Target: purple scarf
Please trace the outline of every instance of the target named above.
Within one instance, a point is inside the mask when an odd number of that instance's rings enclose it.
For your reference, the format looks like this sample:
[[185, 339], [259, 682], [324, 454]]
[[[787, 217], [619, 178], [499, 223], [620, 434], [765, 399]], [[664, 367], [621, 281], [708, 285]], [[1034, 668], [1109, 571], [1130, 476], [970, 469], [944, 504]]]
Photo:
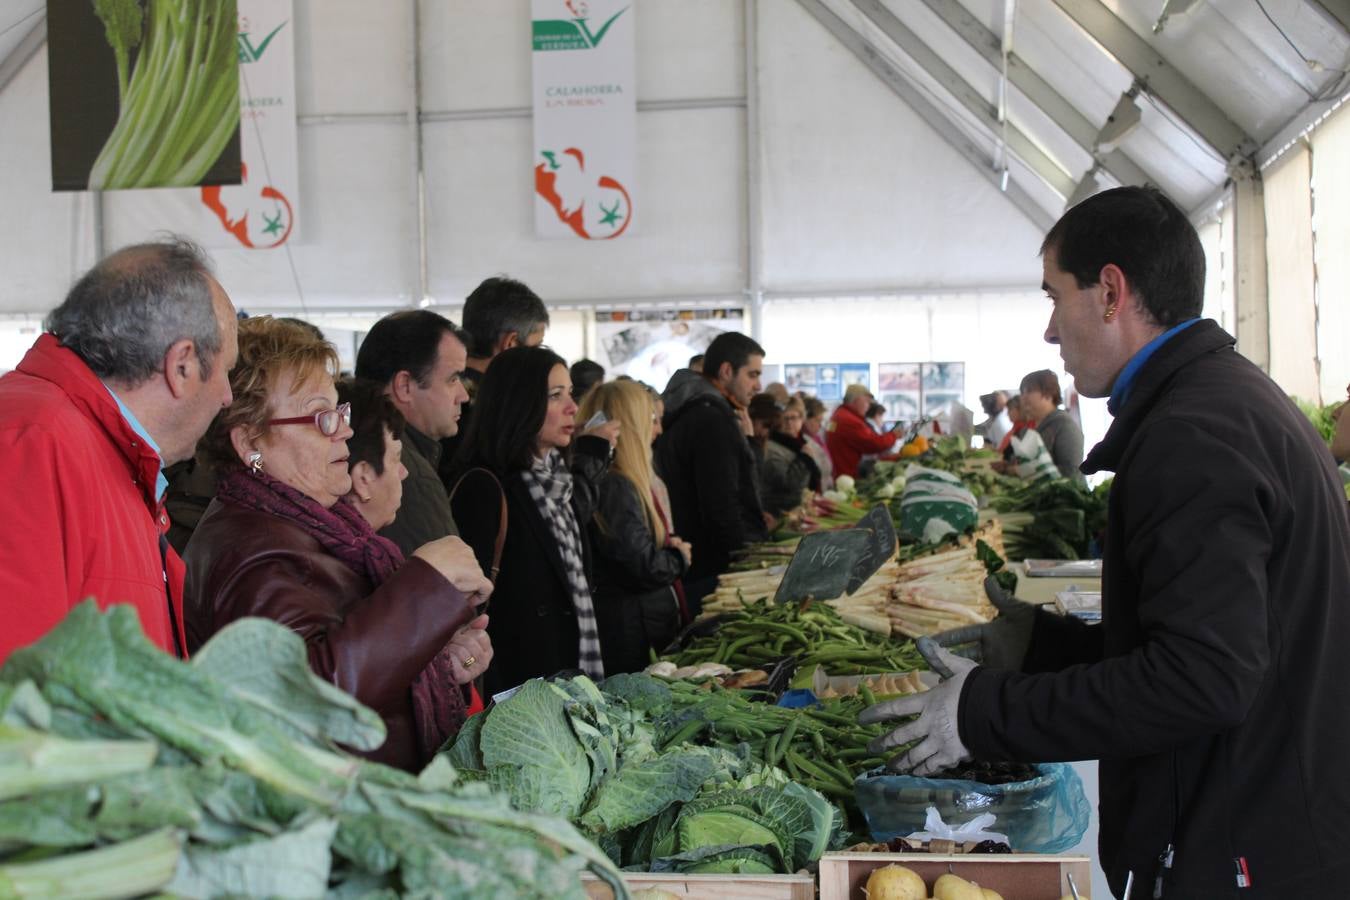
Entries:
[[[297, 524], [318, 541], [323, 548], [357, 574], [365, 577], [373, 587], [381, 584], [403, 564], [404, 556], [395, 543], [375, 533], [361, 514], [342, 498], [329, 509], [297, 490], [265, 473], [254, 475], [242, 469], [231, 469], [222, 475], [218, 485], [218, 496], [243, 507], [270, 514]], [[463, 691], [453, 678], [448, 646], [436, 655], [410, 686], [422, 758], [428, 761], [447, 739], [457, 733], [467, 716]]]

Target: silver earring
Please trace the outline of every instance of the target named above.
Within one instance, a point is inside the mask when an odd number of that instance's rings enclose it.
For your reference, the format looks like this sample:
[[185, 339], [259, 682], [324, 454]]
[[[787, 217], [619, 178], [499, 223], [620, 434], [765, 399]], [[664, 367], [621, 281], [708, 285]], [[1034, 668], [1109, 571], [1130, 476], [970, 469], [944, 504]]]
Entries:
[[248, 455], [248, 465], [250, 469], [255, 476], [261, 475], [263, 471], [262, 455], [261, 452], [254, 451]]

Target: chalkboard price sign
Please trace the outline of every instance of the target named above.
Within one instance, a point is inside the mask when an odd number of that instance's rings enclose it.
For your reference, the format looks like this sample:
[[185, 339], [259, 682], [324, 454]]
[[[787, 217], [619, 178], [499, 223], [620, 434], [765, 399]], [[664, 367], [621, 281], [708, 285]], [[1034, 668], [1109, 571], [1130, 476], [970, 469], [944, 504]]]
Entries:
[[775, 603], [797, 602], [808, 599], [825, 600], [839, 597], [844, 593], [854, 572], [872, 540], [871, 532], [858, 528], [838, 531], [818, 532], [803, 537], [789, 563], [775, 597]]
[[897, 551], [897, 537], [889, 509], [883, 504], [877, 504], [858, 522], [857, 529], [866, 531], [869, 535], [869, 541], [864, 551], [857, 561], [846, 586], [846, 592], [851, 595], [890, 559]]

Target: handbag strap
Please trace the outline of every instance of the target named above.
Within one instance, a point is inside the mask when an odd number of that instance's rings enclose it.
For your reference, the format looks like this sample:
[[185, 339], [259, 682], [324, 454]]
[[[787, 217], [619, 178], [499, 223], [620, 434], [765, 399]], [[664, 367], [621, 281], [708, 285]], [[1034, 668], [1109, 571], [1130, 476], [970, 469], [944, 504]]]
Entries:
[[450, 494], [449, 498], [452, 502], [458, 490], [468, 476], [476, 472], [480, 472], [486, 475], [496, 487], [498, 492], [500, 505], [498, 530], [495, 538], [490, 570], [488, 574], [489, 580], [495, 584], [500, 570], [501, 559], [508, 526], [508, 509], [504, 490], [497, 476], [487, 468], [481, 467], [475, 467], [465, 472], [456, 483]]

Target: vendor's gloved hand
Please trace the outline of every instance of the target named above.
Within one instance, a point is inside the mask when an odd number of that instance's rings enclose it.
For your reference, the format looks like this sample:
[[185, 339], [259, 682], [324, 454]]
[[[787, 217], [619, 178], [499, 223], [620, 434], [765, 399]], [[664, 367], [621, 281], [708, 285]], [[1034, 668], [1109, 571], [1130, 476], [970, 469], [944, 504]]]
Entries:
[[977, 651], [972, 656], [979, 662], [992, 668], [1020, 671], [1027, 655], [1035, 620], [1035, 606], [1016, 599], [999, 584], [996, 578], [991, 575], [985, 579], [985, 591], [991, 602], [999, 611], [999, 616], [989, 623], [966, 626], [932, 635], [932, 639], [941, 646], [949, 648], [969, 644], [977, 645]]
[[934, 671], [944, 678], [935, 688], [868, 707], [859, 714], [859, 723], [868, 724], [916, 715], [918, 719], [870, 742], [868, 748], [874, 755], [918, 740], [907, 752], [891, 760], [886, 767], [894, 772], [927, 776], [971, 759], [971, 755], [960, 739], [958, 724], [958, 712], [963, 683], [977, 664], [971, 660], [956, 656], [938, 645], [929, 638], [919, 638], [917, 647]]

